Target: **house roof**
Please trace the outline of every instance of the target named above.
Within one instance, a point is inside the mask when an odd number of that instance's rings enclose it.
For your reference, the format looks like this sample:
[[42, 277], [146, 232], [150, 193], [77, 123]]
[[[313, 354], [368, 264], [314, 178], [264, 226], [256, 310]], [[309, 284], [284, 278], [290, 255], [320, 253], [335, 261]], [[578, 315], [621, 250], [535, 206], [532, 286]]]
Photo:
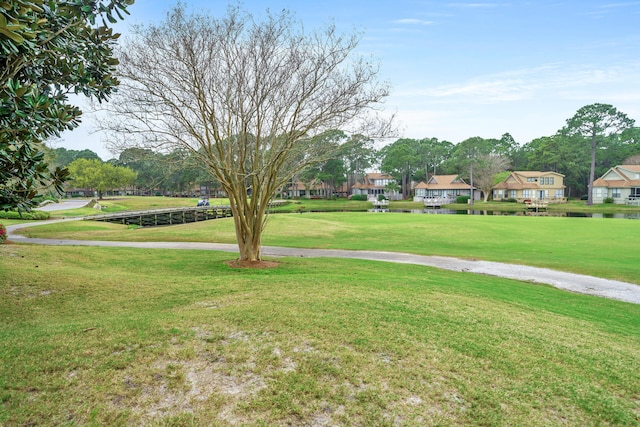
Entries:
[[468, 189], [469, 185], [457, 175], [434, 175], [429, 178], [427, 183], [422, 182], [418, 184], [415, 188], [420, 189], [439, 190], [460, 189]]
[[593, 186], [596, 187], [621, 188], [628, 187], [640, 187], [640, 165], [619, 165], [609, 169], [604, 175], [594, 181]]
[[314, 179], [313, 181], [306, 183], [309, 185], [305, 185], [302, 180], [296, 180], [290, 184], [287, 188], [289, 190], [299, 190], [316, 189], [320, 189], [324, 186], [323, 185], [322, 181], [316, 180]]
[[565, 175], [556, 172], [550, 171], [545, 171], [547, 172], [541, 171], [513, 171], [512, 174], [520, 175], [520, 176], [528, 178], [529, 177], [537, 177], [542, 176], [555, 175], [564, 177]]
[[365, 176], [366, 178], [370, 180], [375, 179], [395, 179], [390, 175], [382, 173], [367, 173]]
[[624, 169], [638, 173], [640, 173], [640, 165], [621, 165], [616, 167], [623, 169]]

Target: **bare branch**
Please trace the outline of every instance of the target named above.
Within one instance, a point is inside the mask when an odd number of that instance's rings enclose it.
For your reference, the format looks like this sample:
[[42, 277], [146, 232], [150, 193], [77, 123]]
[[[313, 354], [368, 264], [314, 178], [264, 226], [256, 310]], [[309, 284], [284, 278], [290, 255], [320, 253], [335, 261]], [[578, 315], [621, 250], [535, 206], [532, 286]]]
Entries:
[[[259, 245], [267, 205], [278, 189], [297, 172], [309, 164], [324, 159], [333, 148], [312, 137], [330, 129], [352, 129], [365, 136], [363, 127], [376, 122], [375, 132], [389, 129], [388, 121], [382, 121], [376, 115], [389, 91], [388, 84], [377, 81], [378, 67], [371, 62], [355, 55], [359, 36], [338, 34], [333, 26], [307, 35], [286, 10], [279, 15], [268, 15], [264, 22], [258, 22], [250, 15], [232, 7], [224, 18], [217, 19], [204, 15], [186, 16], [180, 4], [168, 16], [166, 22], [153, 26], [137, 28], [136, 36], [120, 52], [119, 76], [122, 82], [120, 92], [107, 107], [114, 115], [104, 126], [117, 135], [113, 141], [161, 149], [183, 148], [201, 158], [229, 195], [236, 220], [236, 230], [241, 250], [245, 244]], [[259, 252], [247, 256], [259, 258]]]

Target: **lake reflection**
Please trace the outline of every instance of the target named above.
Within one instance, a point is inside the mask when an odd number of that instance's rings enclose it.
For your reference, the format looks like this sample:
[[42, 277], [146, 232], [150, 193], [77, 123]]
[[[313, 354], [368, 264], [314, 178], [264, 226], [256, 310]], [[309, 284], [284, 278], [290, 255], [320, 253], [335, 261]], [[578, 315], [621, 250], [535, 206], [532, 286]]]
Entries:
[[525, 211], [502, 211], [480, 210], [462, 210], [440, 209], [414, 209], [410, 210], [392, 209], [369, 209], [368, 212], [393, 213], [433, 214], [462, 215], [471, 215], [526, 216], [572, 217], [597, 218], [632, 219], [640, 219], [640, 213], [593, 213], [573, 212], [533, 211], [529, 210]]

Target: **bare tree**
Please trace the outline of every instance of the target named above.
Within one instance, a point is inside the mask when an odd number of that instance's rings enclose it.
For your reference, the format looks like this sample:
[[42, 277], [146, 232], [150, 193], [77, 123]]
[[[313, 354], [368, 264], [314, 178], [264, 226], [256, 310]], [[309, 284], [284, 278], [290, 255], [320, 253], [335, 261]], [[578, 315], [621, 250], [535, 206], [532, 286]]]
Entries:
[[640, 165], [640, 154], [636, 154], [624, 160], [623, 163], [625, 165]]
[[473, 169], [475, 184], [477, 187], [481, 189], [484, 195], [484, 202], [487, 202], [489, 196], [492, 188], [495, 184], [494, 179], [495, 175], [506, 170], [510, 166], [510, 162], [507, 157], [495, 154], [483, 154], [476, 157], [473, 161]]
[[119, 76], [122, 81], [121, 90], [108, 109], [117, 114], [106, 126], [119, 138], [158, 148], [188, 148], [217, 179], [230, 197], [241, 261], [256, 261], [261, 259], [261, 235], [266, 223], [269, 201], [289, 179], [309, 164], [327, 158], [335, 148], [312, 137], [329, 129], [342, 129], [354, 132], [374, 131], [379, 134], [390, 121], [380, 120], [377, 109], [389, 92], [388, 84], [378, 81], [378, 67], [370, 61], [354, 54], [360, 38], [356, 35], [342, 35], [332, 26], [307, 34], [286, 10], [276, 16], [268, 12], [262, 22], [237, 7], [229, 7], [225, 17], [216, 18], [203, 14], [187, 15], [179, 3], [168, 15], [164, 23], [137, 28], [135, 37], [121, 50]]

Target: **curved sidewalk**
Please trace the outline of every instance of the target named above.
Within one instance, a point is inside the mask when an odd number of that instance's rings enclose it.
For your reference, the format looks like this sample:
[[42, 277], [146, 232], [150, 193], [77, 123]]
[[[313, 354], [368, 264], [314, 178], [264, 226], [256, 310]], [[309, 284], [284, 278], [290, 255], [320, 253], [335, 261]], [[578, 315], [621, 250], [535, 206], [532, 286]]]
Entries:
[[[640, 305], [640, 285], [624, 282], [542, 268], [486, 261], [467, 260], [440, 256], [427, 256], [392, 252], [325, 249], [312, 249], [263, 246], [262, 253], [267, 256], [346, 258], [421, 265], [454, 271], [482, 274], [536, 283], [548, 284], [558, 288], [574, 292], [619, 300]], [[187, 242], [134, 242], [112, 241], [91, 241], [30, 238], [14, 233], [19, 229], [42, 224], [78, 220], [78, 218], [19, 224], [7, 226], [8, 238], [15, 242], [49, 245], [60, 245], [176, 249], [212, 250], [238, 253], [238, 246], [234, 244]]]

